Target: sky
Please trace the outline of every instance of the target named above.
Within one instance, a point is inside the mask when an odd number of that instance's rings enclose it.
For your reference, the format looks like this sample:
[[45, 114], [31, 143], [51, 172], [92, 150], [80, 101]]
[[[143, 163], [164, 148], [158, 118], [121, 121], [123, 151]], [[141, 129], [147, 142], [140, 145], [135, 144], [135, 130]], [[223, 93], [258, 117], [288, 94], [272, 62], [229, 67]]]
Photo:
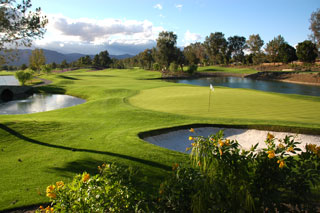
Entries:
[[43, 39], [34, 41], [34, 47], [48, 49], [66, 53], [96, 54], [107, 49], [110, 55], [128, 54], [135, 55], [147, 48], [155, 47], [159, 31], [173, 31], [178, 37], [176, 46], [183, 47], [195, 42], [203, 42], [210, 33], [223, 32], [226, 38], [236, 35], [248, 38], [251, 34], [259, 34], [265, 44], [278, 35], [282, 35], [289, 44], [294, 46], [303, 41], [308, 39], [311, 13], [320, 8], [320, 0], [88, 0], [32, 0], [33, 10], [41, 6], [42, 13], [48, 17], [47, 31]]

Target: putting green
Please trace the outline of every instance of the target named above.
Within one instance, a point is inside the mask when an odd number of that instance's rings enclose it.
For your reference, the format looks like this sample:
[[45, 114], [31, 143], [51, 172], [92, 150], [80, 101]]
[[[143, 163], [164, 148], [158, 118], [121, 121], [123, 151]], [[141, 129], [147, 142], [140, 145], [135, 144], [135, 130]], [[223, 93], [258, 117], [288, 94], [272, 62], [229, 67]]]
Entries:
[[209, 96], [210, 90], [206, 87], [182, 86], [180, 87], [166, 87], [144, 90], [139, 94], [130, 99], [131, 104], [138, 107], [150, 110], [193, 116], [197, 116], [209, 118], [254, 119], [252, 120], [280, 121], [309, 124], [318, 126], [320, 123], [320, 97], [311, 97], [296, 95], [289, 95], [264, 92], [246, 89], [216, 88], [214, 92], [211, 92], [210, 99], [210, 108], [209, 105]]

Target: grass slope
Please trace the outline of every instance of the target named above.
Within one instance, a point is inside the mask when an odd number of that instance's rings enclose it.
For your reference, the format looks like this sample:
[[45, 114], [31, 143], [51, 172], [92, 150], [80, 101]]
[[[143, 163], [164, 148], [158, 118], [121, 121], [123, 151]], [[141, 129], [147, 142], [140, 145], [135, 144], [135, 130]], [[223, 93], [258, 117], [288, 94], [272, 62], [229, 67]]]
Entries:
[[123, 164], [139, 167], [141, 171], [142, 188], [147, 192], [157, 187], [161, 180], [170, 170], [173, 162], [186, 162], [189, 156], [152, 145], [140, 139], [137, 135], [140, 132], [156, 129], [196, 123], [229, 124], [274, 124], [288, 126], [297, 126], [319, 128], [319, 103], [319, 99], [309, 97], [282, 95], [237, 89], [217, 88], [212, 96], [213, 108], [208, 113], [208, 88], [169, 83], [159, 80], [144, 80], [161, 77], [159, 73], [134, 69], [132, 70], [107, 70], [96, 72], [88, 72], [84, 70], [72, 71], [43, 77], [53, 81], [52, 85], [42, 87], [40, 91], [46, 92], [64, 93], [87, 99], [86, 103], [77, 106], [46, 112], [23, 115], [0, 115], [0, 188], [0, 211], [12, 208], [48, 202], [45, 193], [46, 186], [60, 180], [67, 182], [76, 174], [85, 171], [94, 174], [98, 165], [113, 161]]

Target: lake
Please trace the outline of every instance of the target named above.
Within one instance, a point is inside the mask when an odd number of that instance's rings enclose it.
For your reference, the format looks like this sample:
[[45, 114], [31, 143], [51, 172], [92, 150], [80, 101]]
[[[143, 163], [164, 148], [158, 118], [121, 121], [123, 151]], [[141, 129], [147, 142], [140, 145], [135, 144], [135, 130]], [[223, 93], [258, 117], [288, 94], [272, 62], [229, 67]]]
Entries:
[[0, 85], [12, 86], [16, 86], [20, 85], [18, 80], [14, 77], [16, 76], [0, 76]]
[[290, 83], [277, 81], [272, 81], [256, 80], [248, 78], [224, 76], [222, 77], [206, 77], [194, 79], [184, 79], [164, 80], [171, 82], [188, 84], [195, 85], [204, 86], [208, 86], [211, 84], [214, 86], [221, 86], [233, 88], [243, 88], [259, 90], [263, 91], [280, 93], [289, 94], [295, 94], [311, 96], [320, 96], [320, 86], [317, 86], [301, 84]]
[[19, 100], [15, 100], [3, 103], [0, 104], [0, 114], [27, 114], [48, 111], [73, 106], [84, 103], [86, 101], [85, 100], [71, 96], [67, 95], [55, 94], [33, 94], [33, 95], [27, 98], [28, 99]]

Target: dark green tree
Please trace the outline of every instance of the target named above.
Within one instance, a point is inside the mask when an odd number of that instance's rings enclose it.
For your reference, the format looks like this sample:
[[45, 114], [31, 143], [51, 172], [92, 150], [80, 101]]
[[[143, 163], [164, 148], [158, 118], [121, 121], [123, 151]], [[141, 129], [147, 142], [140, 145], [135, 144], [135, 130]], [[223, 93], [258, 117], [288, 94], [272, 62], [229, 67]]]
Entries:
[[26, 64], [22, 64], [20, 67], [21, 70], [24, 70], [28, 68]]
[[197, 56], [197, 50], [195, 45], [191, 44], [189, 45], [188, 46], [184, 48], [183, 53], [186, 59], [186, 62], [189, 64], [197, 64], [201, 61], [200, 60]]
[[228, 57], [227, 53], [228, 47], [228, 43], [224, 36], [225, 35], [221, 32], [214, 32], [216, 33], [211, 33], [210, 36], [207, 36], [204, 42], [204, 46], [206, 50], [209, 57], [209, 60], [214, 64], [224, 64], [228, 63]]
[[146, 68], [149, 69], [151, 69], [152, 64], [154, 60], [152, 56], [152, 51], [151, 49], [147, 49], [143, 51], [140, 56], [142, 61], [143, 61], [143, 64], [146, 64]]
[[63, 60], [60, 65], [60, 68], [64, 69], [62, 68], [67, 68], [69, 65], [66, 60]]
[[157, 62], [168, 70], [170, 63], [176, 60], [176, 49], [177, 35], [176, 35], [172, 32], [162, 31], [164, 32], [160, 32], [157, 41], [157, 47], [156, 45], [157, 53]]
[[183, 69], [184, 64], [186, 63], [186, 59], [185, 56], [182, 51], [178, 48], [176, 48], [176, 54], [175, 52], [176, 56], [176, 63], [180, 68], [181, 72], [185, 71]]
[[97, 68], [101, 67], [100, 66], [100, 58], [98, 54], [96, 54], [93, 59], [92, 61], [92, 65]]
[[[8, 45], [17, 47], [20, 46], [25, 46], [30, 47], [33, 39], [37, 38], [41, 38], [45, 32], [45, 27], [48, 22], [47, 18], [45, 16], [41, 16], [41, 9], [36, 7], [35, 12], [27, 11], [32, 7], [31, 0], [23, 0], [20, 4], [15, 0], [1, 0], [0, 15], [0, 34], [1, 32], [0, 41], [0, 50], [6, 52], [7, 50], [5, 46]], [[5, 59], [3, 55], [0, 55], [1, 62], [5, 62]]]
[[107, 50], [100, 52], [99, 55], [100, 66], [103, 68], [109, 68], [111, 63], [112, 63], [112, 61]]
[[236, 62], [241, 62], [243, 63], [245, 59], [244, 54], [244, 50], [247, 46], [246, 45], [246, 38], [241, 36], [233, 36], [228, 38], [228, 56], [232, 57], [232, 59]]
[[316, 45], [312, 42], [308, 40], [303, 41], [305, 42], [298, 43], [297, 48], [297, 56], [300, 61], [310, 63], [314, 62], [317, 57], [317, 49]]
[[266, 44], [265, 52], [266, 50], [270, 62], [279, 62], [281, 61], [279, 56], [280, 46], [286, 43], [284, 38], [280, 35], [279, 35], [272, 40], [270, 41]]
[[282, 44], [281, 43], [279, 50], [279, 60], [284, 63], [288, 63], [294, 61], [298, 59], [296, 53], [296, 49], [288, 44], [286, 43]]

